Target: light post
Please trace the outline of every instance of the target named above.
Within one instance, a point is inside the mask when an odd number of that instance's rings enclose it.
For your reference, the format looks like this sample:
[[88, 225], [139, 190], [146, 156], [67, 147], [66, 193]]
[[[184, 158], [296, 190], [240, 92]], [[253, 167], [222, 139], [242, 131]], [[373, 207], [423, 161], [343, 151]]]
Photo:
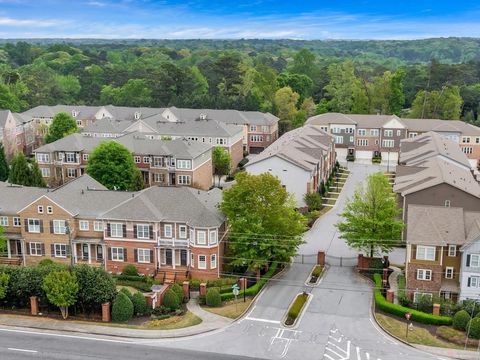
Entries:
[[71, 230], [68, 220], [65, 220], [65, 231], [68, 236], [69, 243], [70, 249], [70, 254], [71, 266], [73, 269], [73, 267], [75, 263], [72, 237]]
[[389, 164], [390, 150], [388, 150], [387, 163], [387, 173], [389, 173]]

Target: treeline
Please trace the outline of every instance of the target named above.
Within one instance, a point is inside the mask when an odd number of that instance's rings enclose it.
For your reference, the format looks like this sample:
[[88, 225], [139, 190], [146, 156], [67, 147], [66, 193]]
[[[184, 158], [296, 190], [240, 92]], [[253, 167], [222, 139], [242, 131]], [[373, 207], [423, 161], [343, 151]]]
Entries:
[[[168, 106], [270, 111], [281, 118], [282, 131], [301, 125], [308, 116], [329, 111], [348, 113], [371, 113], [396, 114], [422, 118], [464, 119], [471, 122], [478, 121], [480, 97], [480, 61], [474, 61], [480, 52], [477, 39], [457, 39], [454, 47], [451, 38], [406, 42], [298, 42], [307, 48], [294, 49], [287, 47], [291, 40], [185, 41], [160, 41], [148, 46], [142, 46], [140, 42], [100, 44], [67, 43], [39, 44], [23, 42], [7, 43], [0, 47], [0, 107], [20, 111], [39, 105], [72, 104], [100, 105], [105, 104], [132, 106], [163, 107]], [[443, 60], [446, 44], [452, 44], [451, 52], [460, 46], [462, 55], [448, 57], [448, 62], [464, 58], [467, 51], [469, 62], [449, 63], [432, 60], [426, 63], [406, 64], [402, 57], [390, 58], [408, 45], [412, 47], [428, 44], [431, 52]], [[322, 54], [318, 47], [327, 45], [337, 47], [337, 54]], [[378, 49], [367, 57], [368, 49]], [[360, 45], [368, 45], [361, 53]], [[167, 47], [158, 43], [172, 45]], [[384, 50], [386, 55], [378, 54]]]

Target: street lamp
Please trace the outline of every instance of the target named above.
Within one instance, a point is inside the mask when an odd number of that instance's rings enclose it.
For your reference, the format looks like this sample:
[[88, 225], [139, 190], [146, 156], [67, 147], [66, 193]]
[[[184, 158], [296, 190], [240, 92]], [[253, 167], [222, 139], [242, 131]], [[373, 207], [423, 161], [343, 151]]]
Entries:
[[74, 253], [73, 248], [72, 233], [71, 235], [72, 230], [70, 227], [68, 220], [65, 220], [65, 232], [68, 236], [70, 249], [71, 255], [70, 253], [71, 267], [73, 268], [75, 262], [74, 261]]

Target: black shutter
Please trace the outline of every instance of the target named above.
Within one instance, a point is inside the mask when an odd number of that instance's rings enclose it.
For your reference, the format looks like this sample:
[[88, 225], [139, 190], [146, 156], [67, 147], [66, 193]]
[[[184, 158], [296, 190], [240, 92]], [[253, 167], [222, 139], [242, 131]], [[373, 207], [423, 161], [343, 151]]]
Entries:
[[28, 219], [26, 219], [24, 224], [25, 228], [25, 232], [28, 232]]
[[126, 236], [126, 224], [123, 224], [122, 227], [123, 236], [121, 237], [125, 238]]
[[30, 243], [28, 242], [24, 243], [26, 244], [26, 251], [27, 255], [30, 255]]
[[70, 245], [66, 245], [66, 256], [69, 257], [71, 256], [71, 247]]
[[136, 262], [138, 262], [138, 250], [136, 249], [134, 249], [134, 262], [138, 263]]
[[43, 233], [43, 229], [44, 231], [43, 226], [43, 220], [39, 220], [40, 226], [40, 233]]
[[50, 255], [53, 257], [55, 257], [55, 246], [56, 245], [52, 244], [50, 246]]
[[471, 255], [469, 255], [471, 254], [467, 255], [466, 266], [469, 267], [470, 267], [470, 265]]
[[106, 248], [107, 252], [108, 260], [112, 260], [112, 249], [108, 247], [107, 246], [107, 250]]
[[153, 225], [150, 225], [149, 228], [149, 237], [150, 239], [154, 239], [153, 229]]
[[137, 236], [137, 225], [134, 225], [133, 229], [134, 235], [133, 233], [133, 238], [135, 238], [136, 240]]
[[53, 234], [54, 234], [54, 230], [53, 221], [52, 219], [50, 222], [50, 233]]
[[45, 244], [42, 243], [41, 246], [41, 250], [42, 256], [45, 256], [46, 255], [45, 250]]
[[123, 248], [124, 260], [124, 262], [128, 261], [127, 252], [127, 248]]
[[471, 285], [471, 279], [469, 276], [468, 280], [467, 287], [470, 287]]
[[150, 263], [153, 263], [154, 261], [154, 251], [152, 250], [150, 250]]
[[110, 223], [107, 223], [107, 237], [111, 237], [111, 228]]

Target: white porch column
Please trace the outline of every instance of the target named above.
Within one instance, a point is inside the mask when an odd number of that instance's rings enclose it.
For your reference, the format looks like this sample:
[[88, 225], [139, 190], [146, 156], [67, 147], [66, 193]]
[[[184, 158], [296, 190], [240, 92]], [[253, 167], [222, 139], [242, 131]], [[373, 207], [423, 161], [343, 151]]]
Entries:
[[6, 244], [7, 242], [7, 250], [8, 258], [11, 258], [11, 250], [10, 239], [7, 239]]
[[88, 263], [91, 264], [91, 244], [88, 244]]
[[157, 258], [158, 264], [157, 268], [160, 269], [161, 267], [161, 249], [159, 248], [157, 248]]
[[78, 263], [77, 252], [77, 245], [76, 243], [72, 243], [72, 254], [74, 261], [75, 264]]
[[174, 248], [172, 248], [172, 266], [174, 270], [176, 267], [176, 249]]
[[190, 267], [191, 253], [190, 249], [185, 250], [187, 251], [187, 267]]

